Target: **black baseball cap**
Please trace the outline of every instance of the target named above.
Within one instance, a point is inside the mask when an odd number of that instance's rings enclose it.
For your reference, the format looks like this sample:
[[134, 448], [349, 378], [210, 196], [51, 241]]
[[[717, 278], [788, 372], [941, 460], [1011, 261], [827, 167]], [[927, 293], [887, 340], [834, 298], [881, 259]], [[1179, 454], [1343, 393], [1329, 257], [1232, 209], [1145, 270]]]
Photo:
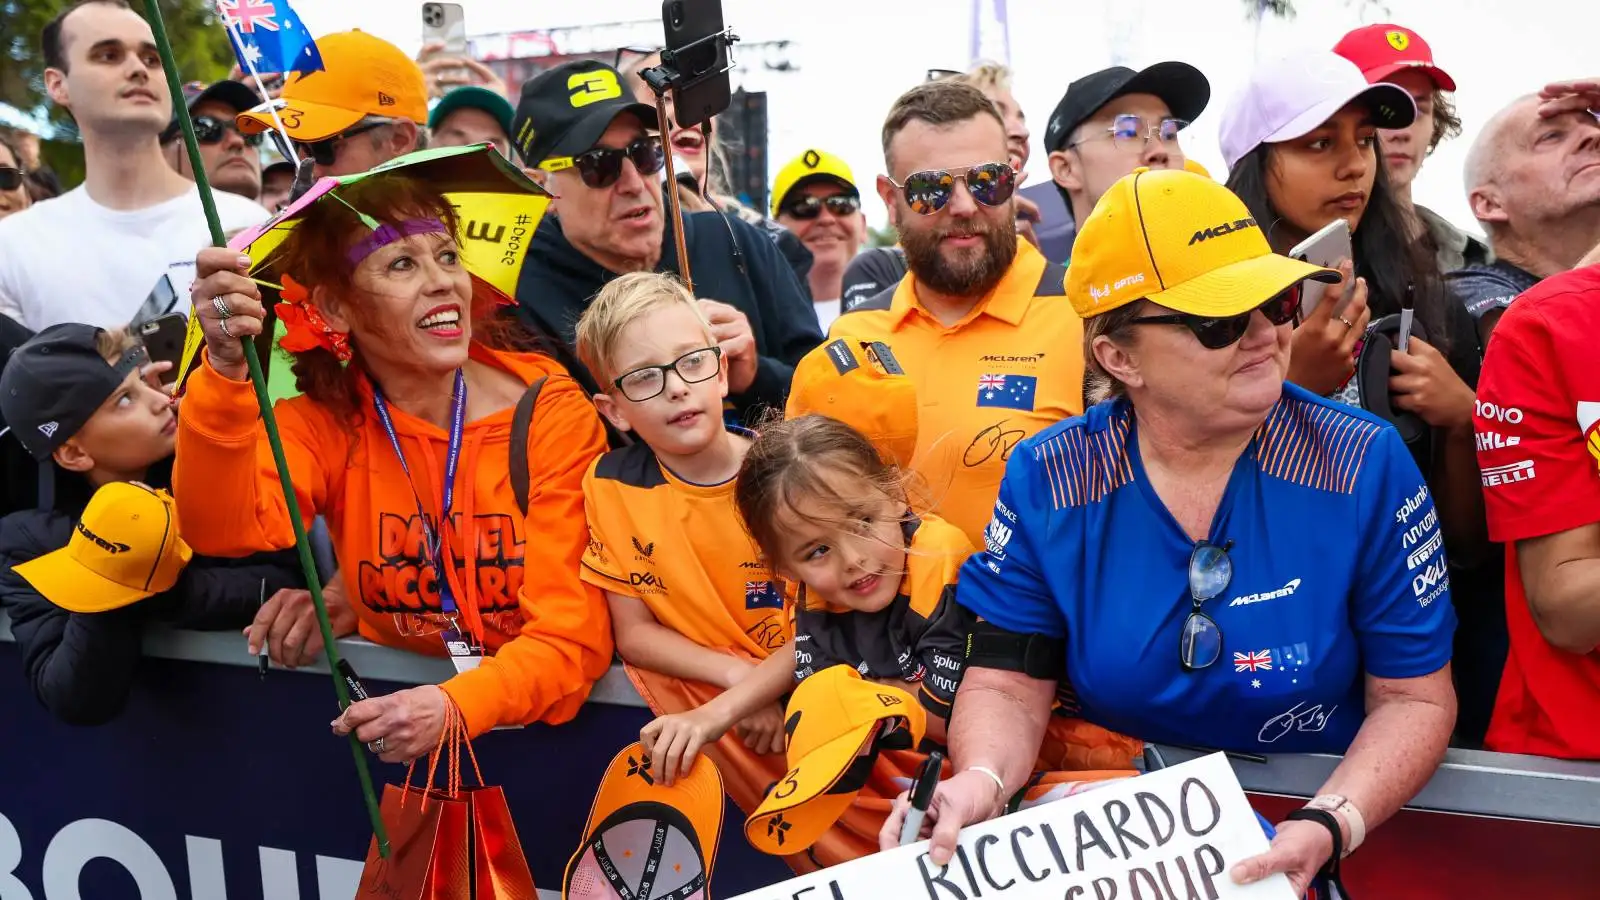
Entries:
[[95, 342], [102, 329], [78, 323], [63, 323], [44, 329], [15, 350], [0, 375], [0, 415], [34, 460], [43, 462], [79, 431], [130, 374], [149, 359], [143, 344], [132, 346], [115, 364], [104, 361]]
[[637, 102], [616, 69], [597, 61], [585, 60], [567, 63], [545, 71], [523, 84], [513, 123], [512, 142], [526, 166], [538, 166], [552, 158], [573, 156], [593, 148], [618, 115], [631, 112], [649, 129], [659, 129], [657, 112], [653, 106]]
[[1200, 70], [1186, 63], [1171, 61], [1154, 64], [1140, 71], [1118, 66], [1097, 71], [1072, 82], [1053, 112], [1043, 142], [1048, 153], [1061, 150], [1078, 126], [1115, 98], [1136, 93], [1158, 96], [1170, 109], [1174, 117], [1193, 122], [1204, 110], [1210, 98], [1211, 90], [1208, 80]]
[[[185, 107], [192, 113], [196, 106], [207, 101], [221, 102], [234, 110], [236, 114], [244, 112], [260, 104], [262, 99], [253, 89], [240, 82], [232, 80], [223, 80], [207, 85], [197, 82], [192, 82], [183, 86], [182, 90]], [[160, 137], [162, 144], [178, 138], [181, 128], [174, 109], [174, 117]]]

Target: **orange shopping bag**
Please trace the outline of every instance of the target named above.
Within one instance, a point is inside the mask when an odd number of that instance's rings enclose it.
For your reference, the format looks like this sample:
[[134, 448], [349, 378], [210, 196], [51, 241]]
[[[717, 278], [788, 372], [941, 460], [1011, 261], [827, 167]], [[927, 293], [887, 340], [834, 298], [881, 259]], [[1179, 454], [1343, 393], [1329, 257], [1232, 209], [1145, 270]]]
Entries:
[[[357, 894], [358, 900], [488, 900], [536, 900], [537, 894], [501, 788], [485, 786], [459, 711], [450, 702], [440, 740], [429, 760], [426, 786], [413, 788], [414, 762], [402, 787], [386, 786], [380, 812], [392, 840], [389, 859], [379, 857], [375, 838], [370, 846]], [[464, 745], [479, 786], [463, 787], [460, 762]], [[432, 787], [440, 759], [446, 760], [446, 783], [442, 791]]]

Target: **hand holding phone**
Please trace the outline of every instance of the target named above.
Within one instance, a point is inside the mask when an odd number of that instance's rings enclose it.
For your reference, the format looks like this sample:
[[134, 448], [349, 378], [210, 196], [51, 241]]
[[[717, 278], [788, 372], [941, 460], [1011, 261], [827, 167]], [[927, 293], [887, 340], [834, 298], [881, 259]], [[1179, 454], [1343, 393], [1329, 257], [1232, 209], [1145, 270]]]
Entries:
[[177, 380], [178, 367], [182, 359], [187, 330], [187, 318], [183, 313], [173, 312], [136, 326], [137, 335], [144, 344], [152, 363], [170, 363], [160, 374], [161, 384], [170, 386]]
[[[1353, 260], [1351, 235], [1347, 220], [1340, 218], [1329, 223], [1290, 250], [1288, 255], [1293, 258], [1326, 268], [1336, 269], [1347, 260]], [[1301, 320], [1308, 319], [1319, 304], [1327, 287], [1320, 282], [1306, 281], [1301, 284]], [[1331, 312], [1336, 316], [1341, 313], [1343, 304], [1348, 302], [1354, 287], [1354, 278], [1347, 278], [1342, 287], [1343, 295]]]

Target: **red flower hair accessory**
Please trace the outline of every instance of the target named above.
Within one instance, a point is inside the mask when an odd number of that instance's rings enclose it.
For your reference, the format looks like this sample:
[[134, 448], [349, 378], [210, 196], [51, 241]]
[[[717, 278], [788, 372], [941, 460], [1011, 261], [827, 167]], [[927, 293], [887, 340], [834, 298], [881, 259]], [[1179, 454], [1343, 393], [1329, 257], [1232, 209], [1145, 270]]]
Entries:
[[277, 317], [284, 323], [286, 332], [279, 344], [290, 353], [303, 353], [319, 347], [332, 352], [340, 362], [348, 362], [352, 356], [347, 333], [333, 329], [326, 321], [317, 307], [311, 302], [308, 289], [285, 274], [280, 295], [281, 301], [273, 307]]

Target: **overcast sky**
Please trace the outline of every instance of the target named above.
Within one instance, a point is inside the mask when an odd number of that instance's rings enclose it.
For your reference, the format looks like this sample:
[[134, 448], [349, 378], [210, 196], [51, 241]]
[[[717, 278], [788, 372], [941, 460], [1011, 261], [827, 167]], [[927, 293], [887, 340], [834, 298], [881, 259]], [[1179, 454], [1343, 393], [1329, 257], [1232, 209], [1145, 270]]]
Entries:
[[[1417, 30], [1434, 48], [1437, 62], [1458, 82], [1457, 103], [1467, 134], [1441, 147], [1425, 166], [1414, 189], [1417, 200], [1460, 224], [1474, 227], [1461, 187], [1461, 163], [1477, 127], [1499, 108], [1551, 80], [1599, 74], [1591, 28], [1599, 16], [1592, 0], [1387, 0], [1383, 4], [1350, 0], [1298, 0], [1301, 15], [1289, 22], [1268, 21], [1259, 30], [1247, 20], [1241, 0], [1009, 0], [1010, 63], [1017, 75], [1016, 93], [1035, 134], [1028, 184], [1049, 179], [1040, 139], [1053, 107], [1072, 79], [1114, 63], [1139, 67], [1169, 58], [1189, 62], [1206, 73], [1214, 89], [1211, 106], [1186, 134], [1185, 149], [1220, 178], [1225, 174], [1216, 142], [1218, 112], [1247, 76], [1255, 60], [1308, 48], [1329, 48], [1349, 28], [1372, 22], [1397, 22]], [[772, 73], [747, 56], [735, 84], [769, 93], [769, 158], [774, 169], [814, 144], [848, 160], [865, 192], [883, 167], [878, 135], [883, 116], [896, 96], [933, 68], [965, 68], [969, 60], [971, 0], [723, 0], [726, 21], [747, 42], [788, 39], [795, 72]], [[469, 34], [660, 19], [657, 0], [584, 0], [580, 2], [462, 0]], [[413, 52], [421, 43], [420, 3], [403, 0], [294, 0], [295, 8], [315, 35], [359, 26]], [[884, 220], [881, 204], [869, 200], [866, 211], [876, 224]]]

